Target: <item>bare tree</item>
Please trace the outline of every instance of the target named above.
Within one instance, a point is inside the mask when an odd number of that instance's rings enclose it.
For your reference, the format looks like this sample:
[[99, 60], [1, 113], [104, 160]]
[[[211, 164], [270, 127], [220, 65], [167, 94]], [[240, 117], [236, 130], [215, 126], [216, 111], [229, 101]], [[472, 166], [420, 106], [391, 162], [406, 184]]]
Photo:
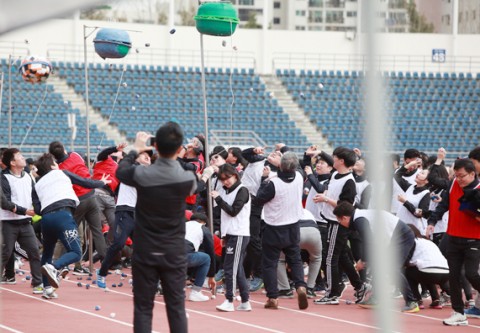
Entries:
[[107, 5], [102, 5], [104, 6], [100, 6], [93, 8], [81, 11], [80, 16], [81, 19], [94, 20], [106, 20], [107, 18], [107, 14], [106, 12], [111, 10], [112, 8], [111, 7]]
[[159, 11], [157, 17], [157, 23], [161, 25], [166, 25], [168, 22], [168, 15], [164, 12], [166, 11]]
[[410, 27], [409, 32], [414, 33], [434, 33], [434, 25], [428, 22], [424, 15], [421, 15], [417, 10], [416, 6], [415, 1], [410, 1], [407, 6], [407, 9], [410, 22]]
[[262, 27], [263, 26], [257, 23], [256, 12], [252, 11], [249, 13], [249, 17], [247, 22], [243, 27], [243, 28], [248, 29], [261, 29]]
[[180, 16], [181, 25], [186, 26], [195, 26], [195, 22], [194, 17], [196, 14], [196, 10], [195, 6], [191, 5], [189, 8], [185, 9], [181, 9], [177, 12]]

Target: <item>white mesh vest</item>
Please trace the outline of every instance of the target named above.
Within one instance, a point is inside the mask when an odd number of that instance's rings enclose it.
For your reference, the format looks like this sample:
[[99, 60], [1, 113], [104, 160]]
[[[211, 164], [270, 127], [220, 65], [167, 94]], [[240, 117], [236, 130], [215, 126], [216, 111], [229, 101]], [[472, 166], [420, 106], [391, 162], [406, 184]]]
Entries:
[[[306, 199], [305, 208], [306, 209], [312, 213], [316, 221], [319, 222], [327, 223], [320, 213], [321, 213], [325, 204], [324, 202], [315, 203], [313, 200], [314, 196], [318, 193], [314, 188], [313, 186], [312, 186]], [[319, 183], [323, 184], [327, 180], [325, 180]]]
[[[440, 220], [438, 220], [433, 233], [442, 233], [446, 232], [448, 225], [448, 219], [449, 215], [447, 210], [447, 212], [445, 212]], [[436, 207], [438, 206], [438, 202], [434, 202], [433, 200], [430, 201], [429, 210], [431, 211], [435, 211]], [[444, 190], [442, 190], [438, 193], [436, 193], [436, 195], [441, 197], [442, 194]]]
[[[398, 210], [401, 205], [397, 198], [399, 194], [405, 194], [405, 193], [399, 185], [395, 179], [393, 179], [392, 197], [391, 204], [391, 212], [395, 214], [397, 214]], [[421, 170], [417, 169], [417, 171], [412, 175], [407, 177], [403, 176], [403, 178], [407, 180], [410, 184], [415, 185], [415, 180], [417, 173]], [[394, 171], [397, 172], [398, 170]]]
[[292, 224], [298, 222], [303, 216], [302, 198], [303, 190], [303, 177], [299, 172], [295, 172], [295, 179], [289, 183], [285, 182], [277, 177], [272, 178], [271, 181], [274, 185], [275, 189], [275, 197], [264, 205], [264, 213], [265, 223], [276, 226]]
[[[4, 174], [7, 179], [10, 186], [11, 192], [11, 199], [10, 201], [18, 206], [28, 209], [32, 209], [32, 179], [28, 173], [23, 172], [21, 177], [17, 177], [12, 174], [8, 173]], [[5, 210], [1, 209], [1, 213], [0, 216], [2, 220], [15, 220], [24, 219], [29, 216], [23, 215], [19, 215], [10, 211]]]
[[70, 180], [63, 171], [59, 170], [52, 170], [45, 175], [36, 183], [35, 188], [40, 201], [42, 210], [54, 203], [61, 200], [69, 199], [75, 201], [77, 206], [80, 203], [73, 189], [72, 184]]
[[[422, 235], [425, 235], [425, 231], [427, 224], [427, 220], [424, 218], [419, 218], [414, 215], [402, 204], [399, 208], [397, 212], [397, 217], [401, 220], [407, 224], [412, 224], [420, 231]], [[405, 193], [406, 199], [412, 204], [416, 207], [418, 207], [419, 203], [424, 196], [430, 192], [425, 190], [417, 194], [413, 194], [414, 186], [410, 186]]]
[[[249, 201], [245, 204], [241, 210], [236, 216], [232, 216], [228, 214], [222, 209], [221, 212], [221, 235], [223, 238], [226, 234], [238, 236], [250, 236], [250, 222], [251, 202], [250, 198]], [[235, 190], [227, 194], [224, 188], [219, 189], [219, 194], [226, 203], [231, 206], [236, 198], [238, 192], [244, 185], [240, 184]]]
[[360, 182], [356, 182], [356, 190], [355, 203], [359, 203], [361, 202], [361, 198], [363, 191], [371, 184], [366, 180], [364, 180]]
[[[399, 218], [392, 214], [384, 211], [380, 211], [380, 220], [379, 222], [384, 224], [384, 228], [385, 234], [387, 240], [391, 240], [394, 231], [399, 221]], [[355, 220], [362, 217], [366, 218], [369, 222], [370, 229], [375, 233], [375, 227], [376, 219], [374, 219], [376, 210], [370, 210], [356, 209], [354, 215], [353, 220]]]
[[[325, 194], [327, 197], [333, 200], [338, 200], [341, 193], [346, 182], [351, 179], [354, 183], [355, 181], [352, 173], [347, 174], [349, 175], [344, 176], [339, 179], [335, 179], [335, 177], [338, 173], [336, 170], [332, 175], [328, 186], [328, 190]], [[330, 220], [336, 221], [336, 217], [333, 213], [334, 206], [327, 204], [323, 206], [322, 213], [324, 217]]]

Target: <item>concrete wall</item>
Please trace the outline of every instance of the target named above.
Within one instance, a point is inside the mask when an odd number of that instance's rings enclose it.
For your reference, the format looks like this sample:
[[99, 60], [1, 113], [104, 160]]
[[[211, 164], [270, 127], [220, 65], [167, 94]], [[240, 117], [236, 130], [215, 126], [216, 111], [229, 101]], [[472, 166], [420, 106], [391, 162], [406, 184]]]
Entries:
[[[206, 67], [255, 67], [259, 73], [272, 73], [275, 68], [336, 69], [362, 69], [364, 55], [367, 51], [362, 44], [363, 36], [336, 32], [260, 30], [238, 29], [232, 37], [222, 37], [204, 36], [204, 44]], [[73, 20], [50, 20], [37, 25], [17, 30], [0, 36], [0, 57], [17, 56], [22, 55], [20, 48], [28, 48], [31, 54], [48, 55], [51, 60], [64, 61], [83, 61], [83, 26], [110, 27], [129, 30], [133, 45], [132, 52], [123, 60], [108, 60], [108, 62], [168, 65], [200, 66], [200, 35], [194, 27], [177, 27], [175, 34], [170, 34], [170, 27], [164, 26]], [[480, 73], [480, 51], [478, 35], [458, 35], [455, 39], [451, 35], [433, 34], [378, 34], [382, 57], [379, 65], [382, 70], [468, 71]], [[432, 49], [446, 49], [447, 62], [443, 64], [432, 64], [431, 59]], [[95, 32], [86, 40], [90, 63], [104, 61], [94, 54], [93, 47]], [[87, 34], [94, 30], [87, 28]], [[147, 42], [151, 47], [144, 47]], [[224, 40], [227, 46], [221, 45]]]

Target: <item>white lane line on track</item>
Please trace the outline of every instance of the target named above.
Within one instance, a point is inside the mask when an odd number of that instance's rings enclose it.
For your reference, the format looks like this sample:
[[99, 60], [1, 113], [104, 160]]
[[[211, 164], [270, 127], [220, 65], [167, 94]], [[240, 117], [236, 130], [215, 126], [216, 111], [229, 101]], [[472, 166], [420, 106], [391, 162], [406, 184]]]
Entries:
[[[364, 327], [366, 328], [379, 329], [381, 328], [369, 325], [346, 320], [336, 318], [322, 315], [315, 313], [308, 312], [282, 307], [280, 305], [279, 309], [285, 310], [296, 313], [296, 314], [300, 314], [317, 317], [326, 319], [339, 322], [345, 323], [356, 326]], [[264, 304], [261, 302], [249, 300], [251, 302], [259, 304]], [[321, 305], [313, 305], [316, 306], [323, 306]], [[396, 333], [401, 333], [399, 332], [393, 332]]]
[[12, 328], [4, 325], [2, 324], [0, 324], [0, 328], [10, 332], [17, 333], [24, 333], [21, 331], [19, 331]]
[[[340, 319], [332, 317], [325, 316], [318, 314], [301, 311], [282, 307], [278, 308], [301, 314], [318, 317], [340, 322], [347, 323], [352, 325], [364, 327], [368, 328], [379, 329], [378, 327], [368, 325]], [[266, 331], [282, 333], [281, 331], [270, 330], [266, 328], [229, 319], [218, 316], [213, 315], [204, 313], [196, 310], [187, 309], [187, 311], [198, 314], [220, 319], [221, 320], [229, 321], [243, 325], [255, 327]], [[443, 319], [428, 316], [424, 315], [418, 314], [403, 313], [399, 311], [394, 311], [404, 315], [421, 317], [427, 319], [437, 321], [443, 321]], [[133, 295], [117, 291], [111, 289], [107, 289], [111, 292], [132, 297]], [[76, 281], [68, 279], [63, 281], [76, 284], [79, 282], [85, 283], [85, 281]], [[474, 325], [469, 324], [468, 327], [480, 329], [480, 326]], [[259, 304], [263, 304], [262, 302], [250, 300], [250, 302]], [[165, 303], [159, 301], [155, 301], [155, 303], [165, 305]], [[99, 317], [110, 320], [115, 321], [110, 318], [99, 316]], [[99, 289], [96, 285], [91, 285], [91, 289], [93, 287]], [[28, 271], [20, 269], [20, 271], [28, 272]], [[112, 275], [114, 276], [117, 274], [113, 273]], [[133, 324], [128, 326], [133, 327]], [[0, 288], [6, 290], [11, 291], [7, 289]], [[131, 276], [129, 273], [127, 276]], [[128, 283], [124, 284], [128, 286]], [[92, 280], [94, 279], [92, 276]], [[27, 295], [31, 297], [33, 296]]]
[[[293, 312], [297, 314], [300, 314], [317, 317], [339, 322], [346, 323], [351, 325], [379, 330], [379, 327], [336, 318], [322, 315], [316, 313], [306, 312], [298, 310], [282, 307], [278, 307], [281, 309]], [[280, 331], [270, 330], [270, 329], [257, 326], [256, 325], [225, 318], [220, 316], [217, 316], [194, 310], [187, 309], [188, 312], [196, 313], [197, 314], [215, 318], [226, 321], [229, 321], [243, 325], [251, 326], [253, 327], [272, 332], [282, 332]], [[399, 311], [395, 311], [401, 314], [422, 317], [428, 319], [437, 321], [441, 321], [443, 319], [416, 314], [403, 313]], [[107, 289], [111, 292], [131, 297], [134, 295], [115, 290]], [[263, 305], [263, 302], [255, 301], [250, 299], [250, 302]], [[165, 302], [155, 301], [155, 303], [165, 305]], [[480, 326], [472, 325], [467, 326], [475, 328], [480, 328]], [[73, 283], [77, 283], [72, 280], [65, 280], [66, 282]], [[96, 285], [92, 285], [96, 288], [99, 289]], [[392, 333], [401, 333], [396, 331]], [[322, 306], [320, 305], [312, 305], [315, 306]]]
[[[218, 316], [200, 311], [190, 309], [186, 308], [187, 312], [193, 313], [204, 316], [221, 320], [241, 325], [253, 328], [264, 331], [275, 333], [285, 333], [285, 332], [264, 327], [240, 321]], [[133, 295], [108, 288], [108, 293], [113, 293], [130, 297], [133, 297]], [[153, 301], [157, 304], [165, 305], [165, 303], [160, 301]], [[78, 283], [71, 280], [64, 280], [65, 282], [72, 283]], [[91, 285], [90, 288], [94, 288], [99, 289], [96, 285]]]
[[[444, 319], [432, 317], [427, 316], [416, 313], [411, 313], [413, 314], [407, 313], [405, 313], [405, 315], [421, 317], [426, 319], [438, 321], [443, 321]], [[468, 324], [467, 327], [478, 328], [480, 328], [480, 326]], [[468, 318], [469, 322], [471, 322], [471, 319], [473, 318]]]
[[[20, 292], [1, 287], [0, 288], [0, 289], [6, 291], [19, 295], [45, 303], [47, 304], [56, 306], [67, 309], [84, 314], [110, 321], [119, 324], [130, 327], [134, 326], [130, 323], [125, 322], [108, 317], [102, 316], [97, 314], [82, 310], [76, 308], [61, 304], [55, 302], [50, 300], [46, 300]], [[158, 333], [160, 332], [155, 332]]]

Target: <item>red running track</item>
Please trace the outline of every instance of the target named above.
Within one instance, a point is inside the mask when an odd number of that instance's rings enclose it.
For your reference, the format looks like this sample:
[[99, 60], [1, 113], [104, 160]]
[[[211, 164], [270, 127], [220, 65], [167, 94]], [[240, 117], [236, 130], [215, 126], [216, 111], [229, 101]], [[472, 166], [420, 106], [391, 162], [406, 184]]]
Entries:
[[[70, 274], [57, 291], [59, 298], [55, 300], [45, 300], [39, 295], [33, 295], [29, 281], [22, 281], [26, 275], [16, 275], [17, 285], [0, 285], [0, 332], [29, 332], [44, 333], [67, 332], [111, 332], [120, 333], [133, 331], [133, 305], [131, 288], [127, 281], [131, 278], [129, 269], [123, 269], [128, 276], [124, 278], [117, 274], [108, 275], [107, 281], [110, 291], [106, 292], [93, 285], [87, 290], [85, 284], [93, 282], [83, 277], [79, 281], [76, 276]], [[353, 298], [353, 289], [349, 286], [340, 305], [315, 305], [310, 301], [309, 308], [304, 311], [298, 310], [296, 299], [280, 299], [280, 310], [267, 310], [262, 307], [266, 297], [260, 291], [251, 294], [253, 312], [242, 312], [224, 313], [216, 311], [215, 306], [223, 302], [223, 295], [217, 295], [217, 299], [198, 303], [186, 302], [189, 319], [189, 332], [225, 332], [229, 333], [244, 332], [290, 332], [294, 333], [323, 332], [373, 332], [378, 331], [373, 311], [360, 308], [354, 305], [347, 305], [344, 301]], [[442, 320], [450, 315], [451, 309], [445, 308], [441, 310], [425, 309], [416, 314], [404, 314], [396, 311], [399, 326], [395, 332], [427, 332], [432, 329], [435, 333], [452, 332], [480, 332], [480, 319], [469, 319], [470, 326], [460, 327], [450, 327], [442, 325]], [[153, 332], [169, 332], [164, 305], [162, 297], [156, 297], [153, 324]], [[122, 287], [111, 288], [112, 283], [123, 283]], [[398, 308], [403, 303], [399, 299]], [[430, 300], [425, 300], [427, 308]], [[100, 306], [100, 310], [96, 310], [95, 306]], [[76, 286], [80, 282], [82, 286]]]

